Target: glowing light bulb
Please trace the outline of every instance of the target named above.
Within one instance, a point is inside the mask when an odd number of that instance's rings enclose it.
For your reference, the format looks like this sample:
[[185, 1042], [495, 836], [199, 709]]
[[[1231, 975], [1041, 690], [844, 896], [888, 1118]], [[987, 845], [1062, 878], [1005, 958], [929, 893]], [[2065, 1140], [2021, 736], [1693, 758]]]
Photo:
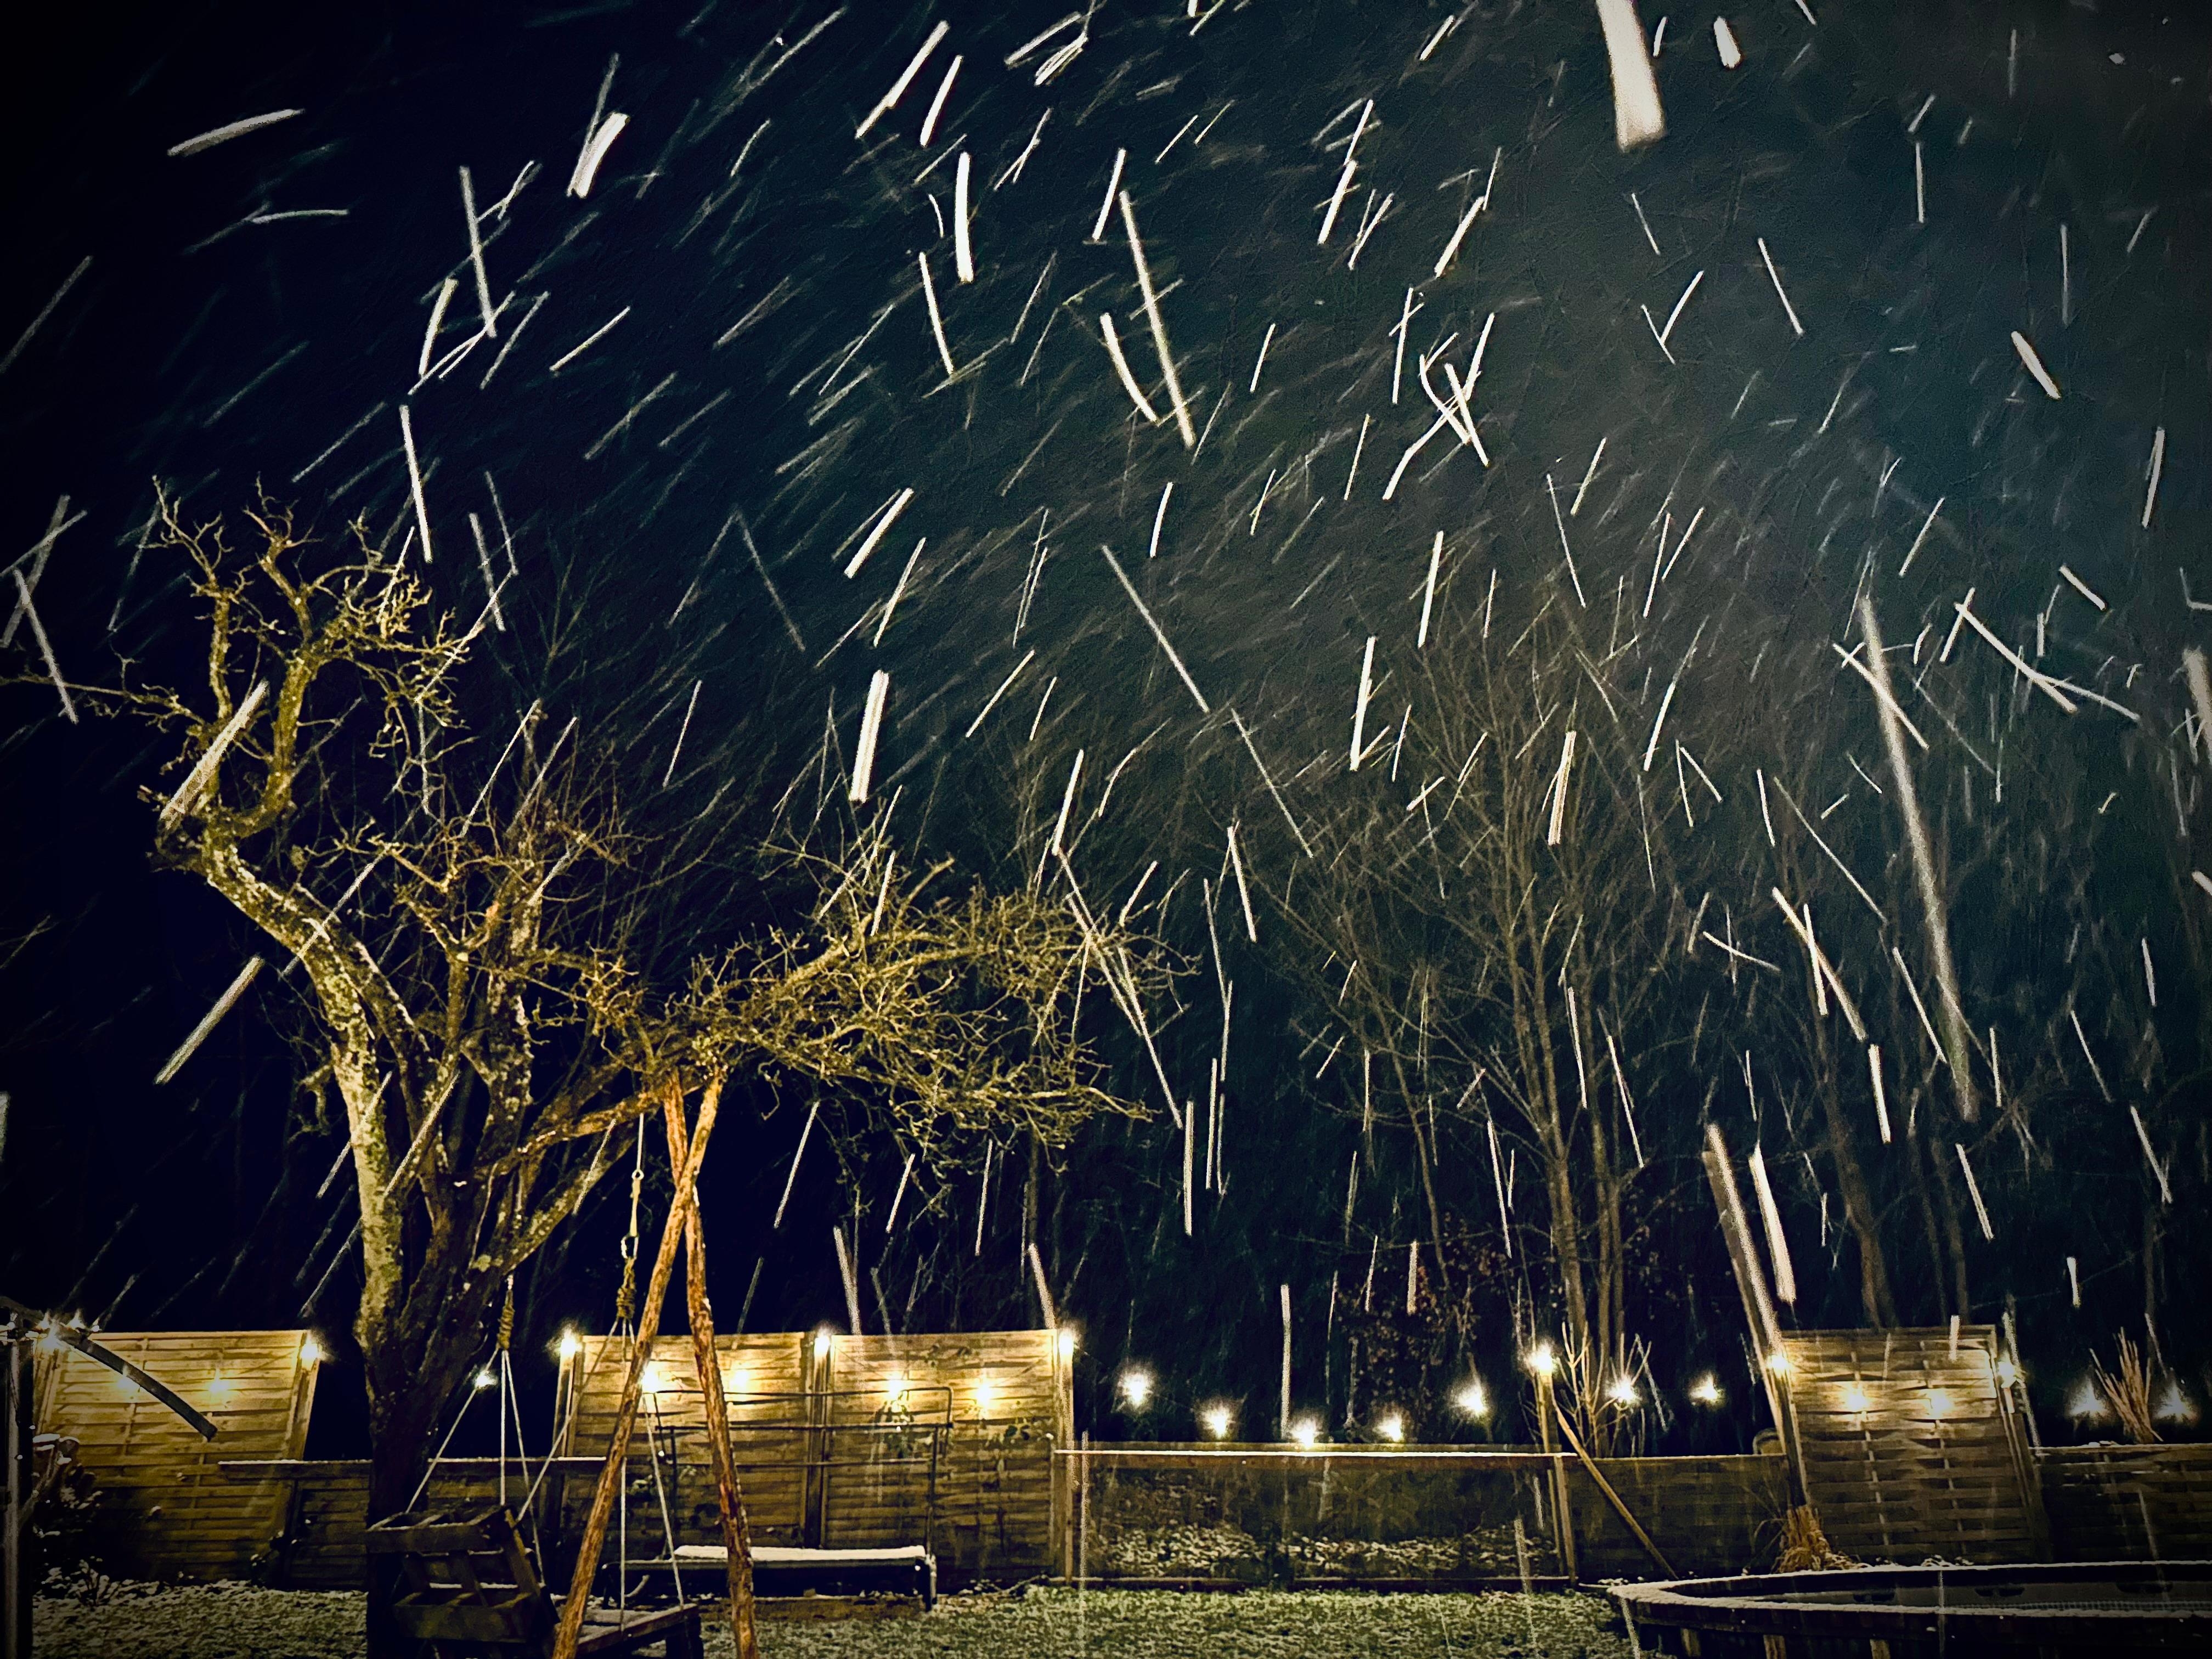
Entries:
[[1227, 1437], [1234, 1425], [1234, 1413], [1227, 1405], [1215, 1404], [1206, 1407], [1201, 1413], [1201, 1420], [1208, 1434], [1215, 1439], [1223, 1439]]
[[1078, 1334], [1073, 1326], [1062, 1326], [1056, 1331], [1055, 1339], [1058, 1354], [1063, 1363], [1071, 1359], [1077, 1346]]
[[2160, 1421], [2180, 1424], [2193, 1421], [2197, 1414], [2194, 1407], [2175, 1382], [2169, 1380], [2158, 1401], [2154, 1415]]
[[884, 1388], [890, 1406], [895, 1409], [902, 1409], [905, 1406], [909, 1387], [908, 1380], [903, 1374], [893, 1373], [885, 1379]]
[[834, 1340], [834, 1333], [826, 1327], [817, 1329], [813, 1340], [814, 1357], [818, 1360], [826, 1359], [831, 1353]]
[[1765, 1363], [1769, 1371], [1778, 1376], [1786, 1376], [1792, 1370], [1791, 1362], [1786, 1353], [1778, 1350], [1768, 1356]]
[[582, 1345], [581, 1339], [573, 1328], [564, 1328], [560, 1335], [556, 1346], [557, 1356], [564, 1362], [572, 1361], [581, 1352]]
[[1948, 1414], [1954, 1408], [1954, 1402], [1949, 1393], [1946, 1389], [1938, 1389], [1930, 1390], [1927, 1400], [1931, 1417], [1942, 1417]]
[[997, 1388], [989, 1378], [978, 1379], [973, 1389], [978, 1418], [988, 1417], [997, 1401]]
[[1557, 1356], [1552, 1346], [1547, 1342], [1538, 1345], [1528, 1353], [1526, 1362], [1529, 1370], [1539, 1377], [1548, 1378], [1554, 1374], [1558, 1364]]
[[1689, 1397], [1695, 1402], [1705, 1407], [1716, 1407], [1722, 1402], [1722, 1392], [1714, 1376], [1709, 1373], [1697, 1379], [1689, 1390]]
[[1404, 1440], [1406, 1430], [1402, 1416], [1395, 1411], [1382, 1417], [1376, 1425], [1376, 1431], [1384, 1440], [1393, 1443], [1401, 1443]]
[[2021, 1374], [2016, 1362], [2009, 1357], [1999, 1360], [1995, 1368], [1997, 1379], [2001, 1385], [2009, 1387], [2020, 1379]]
[[299, 1352], [299, 1363], [305, 1366], [319, 1365], [327, 1357], [322, 1345], [312, 1332], [302, 1338]]
[[2083, 1378], [2069, 1399], [2067, 1408], [2069, 1415], [2080, 1420], [2094, 1420], [2108, 1416], [2109, 1409], [2106, 1401], [2089, 1379]]
[[1841, 1400], [1844, 1410], [1856, 1413], [1863, 1413], [1869, 1408], [1869, 1399], [1863, 1387], [1855, 1383], [1846, 1387], [1842, 1393]]
[[1154, 1381], [1150, 1372], [1141, 1368], [1133, 1367], [1123, 1371], [1119, 1379], [1119, 1392], [1131, 1408], [1140, 1411], [1147, 1406], [1153, 1392]]
[[1291, 1438], [1302, 1448], [1310, 1449], [1317, 1443], [1320, 1435], [1320, 1425], [1317, 1420], [1309, 1415], [1297, 1419], [1291, 1425]]
[[[479, 1390], [494, 1387], [498, 1380], [489, 1367], [479, 1370], [472, 1378], [472, 1386]], [[648, 1388], [655, 1386], [648, 1382]]]
[[1470, 1417], [1480, 1418], [1487, 1415], [1488, 1405], [1486, 1391], [1479, 1380], [1470, 1380], [1458, 1389], [1453, 1398], [1458, 1408]]
[[1632, 1378], [1625, 1376], [1616, 1379], [1607, 1390], [1607, 1397], [1619, 1406], [1625, 1407], [1633, 1407], [1639, 1403], [1640, 1396]]

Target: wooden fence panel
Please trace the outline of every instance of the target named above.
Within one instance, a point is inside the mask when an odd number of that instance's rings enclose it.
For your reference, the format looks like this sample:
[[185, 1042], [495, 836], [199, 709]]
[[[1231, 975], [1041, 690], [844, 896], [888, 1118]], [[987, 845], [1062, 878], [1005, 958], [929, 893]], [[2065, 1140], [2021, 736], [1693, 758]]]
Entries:
[[896, 1382], [911, 1394], [917, 1419], [943, 1410], [947, 1425], [939, 1437], [927, 1537], [951, 1575], [1043, 1572], [1054, 1565], [1055, 1516], [1052, 1450], [1066, 1438], [1073, 1403], [1054, 1332], [1032, 1331], [836, 1338], [832, 1350], [836, 1384], [831, 1420], [836, 1426], [823, 1542], [840, 1547], [916, 1541], [911, 1502], [864, 1468], [870, 1442], [888, 1444], [870, 1423]]
[[[715, 1342], [738, 1474], [753, 1535], [765, 1544], [797, 1545], [805, 1541], [810, 1450], [807, 1413], [812, 1362], [810, 1335], [787, 1333], [718, 1336]], [[668, 1553], [660, 1507], [664, 1494], [680, 1544], [719, 1541], [716, 1501], [693, 1346], [689, 1335], [660, 1336], [653, 1346], [628, 1477], [629, 1554], [641, 1559]], [[556, 1448], [565, 1455], [603, 1459], [611, 1441], [625, 1378], [629, 1345], [623, 1339], [586, 1337], [563, 1372], [565, 1426]], [[649, 1443], [659, 1462], [658, 1476], [646, 1453]]]
[[[1539, 1452], [1430, 1446], [1326, 1448], [1109, 1445], [1062, 1455], [1063, 1480], [1088, 1491], [1077, 1515], [1085, 1534], [1067, 1552], [1097, 1581], [1196, 1578], [1257, 1583], [1511, 1582], [1526, 1564], [1540, 1577], [1562, 1574], [1551, 1511], [1554, 1458]], [[1784, 1464], [1776, 1456], [1732, 1456], [1600, 1460], [1600, 1469], [1681, 1572], [1719, 1574], [1754, 1570], [1770, 1564], [1786, 1498]], [[1653, 1577], [1657, 1570], [1577, 1461], [1565, 1459], [1579, 1568], [1585, 1577]]]
[[2106, 1445], [2049, 1449], [2038, 1461], [2057, 1558], [2074, 1561], [2212, 1559], [2212, 1445], [2200, 1444]]
[[[364, 1459], [227, 1462], [223, 1473], [235, 1482], [275, 1484], [289, 1492], [287, 1522], [272, 1553], [267, 1577], [281, 1588], [313, 1590], [357, 1590], [365, 1588], [367, 1516], [370, 1466]], [[564, 1581], [574, 1564], [568, 1548], [587, 1504], [599, 1465], [589, 1459], [555, 1460], [549, 1468], [542, 1461], [513, 1459], [505, 1468], [505, 1499], [519, 1516], [519, 1530], [526, 1542], [544, 1547], [543, 1566], [556, 1582]], [[446, 1459], [433, 1470], [422, 1503], [428, 1508], [501, 1498], [501, 1468], [495, 1459]], [[525, 1509], [536, 1482], [537, 1504]]]
[[1916, 1563], [1931, 1555], [1980, 1564], [2040, 1559], [2046, 1553], [2039, 1500], [2012, 1403], [1996, 1377], [1996, 1334], [1990, 1326], [1966, 1326], [1954, 1340], [1948, 1328], [1796, 1333], [1784, 1337], [1785, 1391], [1803, 1458], [1808, 1492], [1831, 1545], [1847, 1554], [1872, 1561]]
[[246, 1577], [283, 1530], [289, 1490], [283, 1483], [242, 1484], [225, 1478], [217, 1465], [238, 1459], [297, 1459], [304, 1450], [318, 1366], [304, 1358], [309, 1332], [100, 1333], [99, 1341], [166, 1383], [217, 1425], [211, 1442], [125, 1378], [71, 1349], [58, 1345], [41, 1354], [35, 1395], [39, 1427], [77, 1439], [77, 1456], [100, 1492], [96, 1542], [111, 1571], [129, 1575], [198, 1582]]
[[[1789, 1504], [1785, 1462], [1777, 1455], [1714, 1455], [1600, 1459], [1598, 1468], [1678, 1572], [1689, 1576], [1723, 1576], [1771, 1567], [1778, 1550], [1781, 1519]], [[1659, 1571], [1583, 1470], [1571, 1463], [1569, 1485], [1580, 1571], [1586, 1578], [1652, 1578]]]
[[[1066, 1365], [1053, 1331], [1036, 1330], [888, 1337], [800, 1332], [717, 1338], [737, 1463], [752, 1528], [760, 1542], [846, 1548], [927, 1542], [948, 1577], [1044, 1571], [1053, 1565], [1060, 1513], [1050, 1454], [1068, 1436], [1073, 1405]], [[659, 1508], [664, 1491], [679, 1543], [716, 1540], [715, 1500], [695, 1363], [688, 1336], [656, 1339], [629, 1484], [629, 1553], [635, 1559], [666, 1552]], [[619, 1405], [627, 1345], [613, 1338], [583, 1338], [565, 1373], [569, 1407], [559, 1448], [568, 1455], [605, 1456]], [[658, 1476], [644, 1455], [647, 1427], [661, 1459]]]

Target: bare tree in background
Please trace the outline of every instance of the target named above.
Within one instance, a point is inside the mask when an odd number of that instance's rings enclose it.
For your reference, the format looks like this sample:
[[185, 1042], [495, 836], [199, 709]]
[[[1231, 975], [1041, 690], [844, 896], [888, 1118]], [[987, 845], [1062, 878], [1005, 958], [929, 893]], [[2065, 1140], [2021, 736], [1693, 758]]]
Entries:
[[[1655, 1049], [1678, 1040], [1686, 866], [1703, 853], [1693, 835], [1705, 784], [1686, 771], [1681, 818], [1666, 822], [1677, 781], [1671, 746], [1663, 774], [1640, 767], [1650, 716], [1578, 616], [1554, 593], [1517, 632], [1483, 614], [1448, 629], [1407, 670], [1411, 716], [1364, 766], [1382, 773], [1327, 830], [1319, 891], [1288, 910], [1332, 965], [1325, 990], [1346, 1027], [1351, 1078], [1368, 1054], [1374, 1094], [1395, 1098], [1413, 1135], [1440, 1267], [1444, 1228], [1437, 1182], [1437, 1115], [1482, 1124], [1494, 1099], [1511, 1113], [1498, 1130], [1535, 1148], [1547, 1213], [1545, 1226], [1568, 1346], [1594, 1386], [1578, 1390], [1577, 1410], [1596, 1446], [1610, 1445], [1619, 1412], [1603, 1391], [1630, 1371], [1624, 1200], [1657, 1124], [1635, 1120], [1637, 1079]], [[1489, 1155], [1455, 1158], [1462, 1211], [1491, 1200]]]
[[317, 1082], [334, 1086], [345, 1107], [360, 1212], [362, 1287], [355, 1320], [370, 1404], [372, 1518], [406, 1508], [427, 1466], [434, 1423], [475, 1363], [507, 1280], [572, 1214], [608, 1169], [617, 1129], [677, 1097], [747, 1073], [790, 1075], [872, 1100], [909, 1140], [926, 1147], [966, 1133], [1014, 1128], [1059, 1146], [1092, 1114], [1142, 1110], [1113, 1094], [1073, 1017], [1085, 963], [1113, 957], [1138, 995], [1154, 982], [1142, 940], [1034, 891], [1000, 896], [957, 886], [945, 865], [906, 872], [880, 823], [856, 828], [841, 850], [754, 848], [781, 889], [813, 895], [752, 938], [669, 963], [667, 907], [690, 900], [648, 844], [625, 832], [613, 789], [534, 706], [495, 756], [471, 746], [461, 702], [475, 635], [437, 611], [423, 582], [357, 527], [340, 547], [317, 544], [264, 505], [248, 552], [233, 551], [219, 523], [190, 526], [165, 509], [166, 544], [189, 561], [205, 618], [206, 692], [126, 688], [100, 701], [175, 734], [172, 788], [158, 792], [157, 860], [204, 881], [300, 967]]

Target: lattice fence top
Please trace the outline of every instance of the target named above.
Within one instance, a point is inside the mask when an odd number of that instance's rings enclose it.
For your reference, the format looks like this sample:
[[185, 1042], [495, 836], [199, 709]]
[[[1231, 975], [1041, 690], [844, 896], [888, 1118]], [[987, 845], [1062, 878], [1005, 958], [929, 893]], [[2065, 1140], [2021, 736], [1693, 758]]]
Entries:
[[2032, 1560], [2047, 1554], [2045, 1529], [2018, 1417], [1997, 1372], [1999, 1343], [1993, 1327], [1961, 1325], [1954, 1335], [1950, 1328], [1808, 1332], [1785, 1335], [1786, 1391], [1811, 1500], [1832, 1546], [1862, 1559], [1916, 1563], [1931, 1556], [1978, 1563]]

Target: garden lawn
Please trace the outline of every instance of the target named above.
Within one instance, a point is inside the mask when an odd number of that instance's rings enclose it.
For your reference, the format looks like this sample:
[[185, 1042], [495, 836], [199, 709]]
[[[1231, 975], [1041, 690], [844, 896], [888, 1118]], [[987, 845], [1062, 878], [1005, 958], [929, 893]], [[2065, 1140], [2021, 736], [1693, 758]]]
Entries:
[[[1229, 1595], [1038, 1589], [1024, 1593], [949, 1596], [924, 1617], [762, 1624], [763, 1659], [1391, 1659], [1449, 1656], [1456, 1659], [1629, 1659], [1632, 1650], [1606, 1600], [1594, 1595], [1374, 1595], [1258, 1590]], [[234, 1585], [168, 1589], [125, 1585], [98, 1605], [60, 1598], [37, 1603], [35, 1644], [41, 1659], [356, 1659], [361, 1653], [364, 1599], [357, 1595], [275, 1591]], [[709, 1624], [708, 1647], [712, 1659], [727, 1659], [732, 1650], [726, 1629]]]

